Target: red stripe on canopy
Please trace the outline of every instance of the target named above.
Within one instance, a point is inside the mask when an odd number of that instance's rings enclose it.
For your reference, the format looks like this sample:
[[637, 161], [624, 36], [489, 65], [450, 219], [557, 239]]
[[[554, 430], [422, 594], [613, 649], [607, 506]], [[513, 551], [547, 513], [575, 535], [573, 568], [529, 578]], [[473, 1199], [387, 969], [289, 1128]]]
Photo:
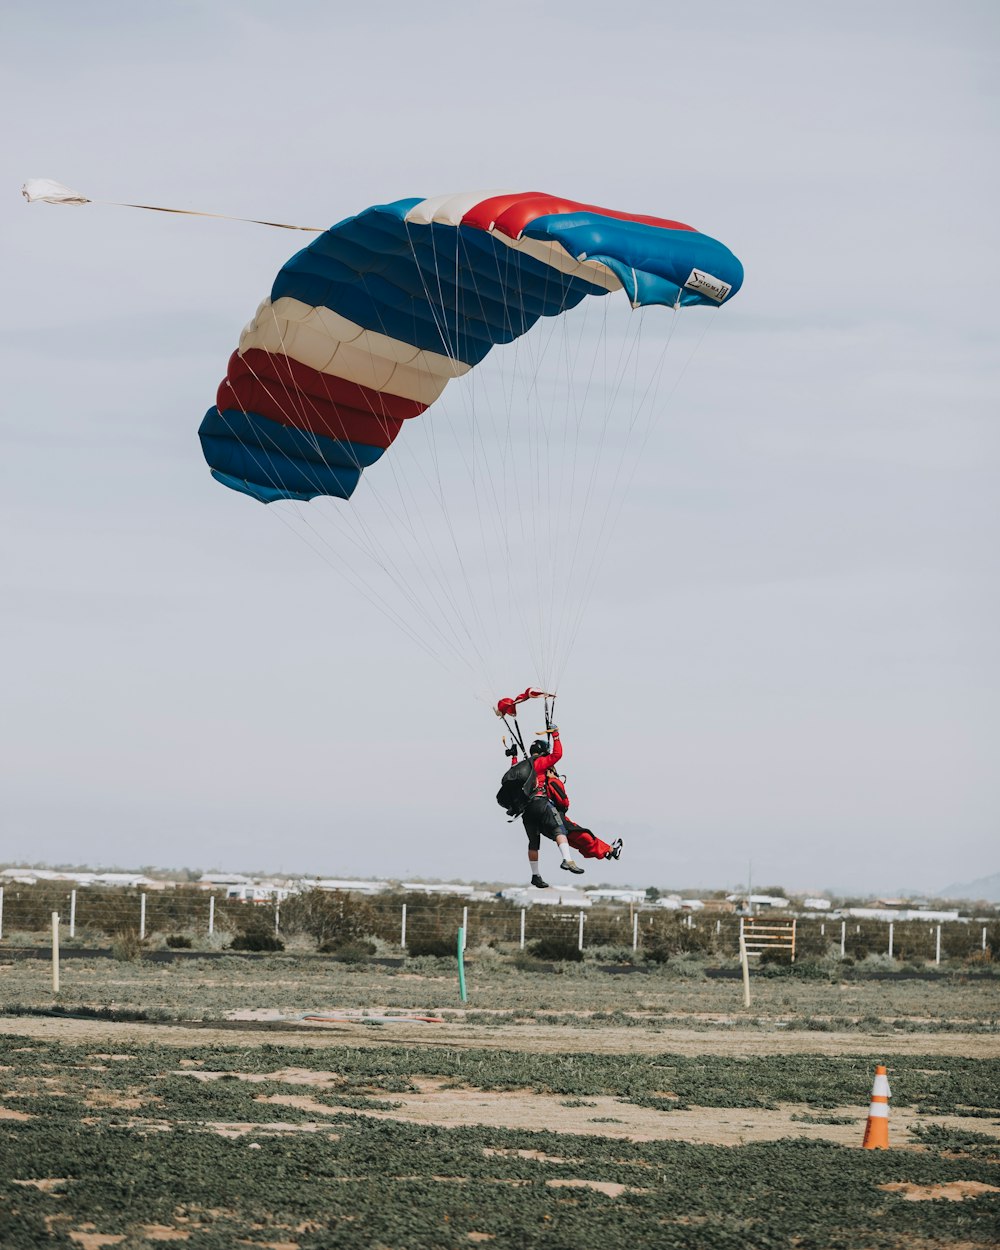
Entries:
[[518, 238], [529, 223], [537, 218], [554, 214], [586, 212], [624, 221], [631, 221], [662, 228], [697, 232], [694, 227], [677, 221], [629, 213], [565, 199], [543, 193], [530, 192], [516, 195], [496, 196], [481, 202], [463, 216], [462, 224], [487, 230], [492, 226], [512, 238]]
[[258, 414], [276, 422], [320, 435], [385, 448], [393, 442], [405, 420], [424, 412], [426, 404], [379, 391], [318, 371], [291, 359], [258, 349], [250, 349], [242, 356], [235, 352], [230, 359], [226, 378], [219, 386], [216, 403], [220, 411], [233, 408]]

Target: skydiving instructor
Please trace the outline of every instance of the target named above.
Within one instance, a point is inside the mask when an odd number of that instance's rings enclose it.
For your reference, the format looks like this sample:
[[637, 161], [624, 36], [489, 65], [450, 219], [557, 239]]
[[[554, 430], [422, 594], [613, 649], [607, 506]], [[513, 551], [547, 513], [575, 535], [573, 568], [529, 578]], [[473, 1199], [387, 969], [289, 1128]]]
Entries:
[[562, 816], [547, 795], [546, 776], [548, 771], [555, 768], [563, 753], [558, 726], [552, 726], [549, 731], [552, 741], [551, 747], [541, 739], [534, 741], [529, 749], [529, 756], [535, 773], [535, 790], [522, 812], [522, 820], [528, 839], [528, 858], [532, 887], [547, 888], [547, 884], [537, 870], [541, 837], [544, 836], [556, 842], [563, 856], [560, 868], [574, 874], [582, 874], [584, 870], [573, 860]]

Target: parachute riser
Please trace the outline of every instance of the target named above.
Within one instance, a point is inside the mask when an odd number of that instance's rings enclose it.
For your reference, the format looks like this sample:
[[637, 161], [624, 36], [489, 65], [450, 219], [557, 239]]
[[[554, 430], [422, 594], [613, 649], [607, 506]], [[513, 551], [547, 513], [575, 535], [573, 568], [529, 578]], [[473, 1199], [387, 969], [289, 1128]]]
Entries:
[[522, 755], [526, 757], [527, 753], [517, 718], [515, 715], [513, 718], [513, 726], [506, 716], [501, 719], [503, 719], [505, 725], [516, 743], [520, 748]]

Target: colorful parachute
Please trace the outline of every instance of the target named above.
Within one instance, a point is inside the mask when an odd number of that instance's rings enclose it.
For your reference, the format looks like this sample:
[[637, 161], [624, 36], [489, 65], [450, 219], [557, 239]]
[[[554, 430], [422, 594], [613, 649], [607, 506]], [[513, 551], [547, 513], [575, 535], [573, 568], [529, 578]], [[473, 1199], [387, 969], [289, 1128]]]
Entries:
[[722, 305], [741, 288], [743, 266], [724, 245], [682, 223], [595, 207], [537, 193], [476, 193], [399, 201], [367, 209], [329, 229], [286, 263], [241, 339], [218, 393], [199, 430], [204, 454], [217, 481], [264, 502], [329, 495], [349, 499], [363, 472], [392, 444], [404, 422], [420, 414], [440, 396], [448, 381], [473, 369], [496, 344], [511, 343], [543, 317], [557, 316], [587, 297], [623, 289], [634, 306]]

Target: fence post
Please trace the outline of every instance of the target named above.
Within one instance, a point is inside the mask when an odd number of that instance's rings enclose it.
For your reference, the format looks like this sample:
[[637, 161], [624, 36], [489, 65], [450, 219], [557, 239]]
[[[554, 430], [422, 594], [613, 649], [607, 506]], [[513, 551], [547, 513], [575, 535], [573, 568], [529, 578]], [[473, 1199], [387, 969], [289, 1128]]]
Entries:
[[[0, 887], [0, 938], [2, 938], [3, 930], [3, 906], [4, 892], [3, 887]], [[985, 928], [984, 930], [984, 944], [985, 942]]]
[[840, 953], [841, 959], [844, 959], [846, 955], [846, 921], [841, 921]]
[[941, 925], [939, 924], [936, 928], [936, 946], [935, 963], [939, 965], [941, 960]]
[[638, 913], [633, 914], [632, 950], [636, 952], [638, 944]]
[[76, 911], [77, 893], [76, 889], [72, 889], [70, 896], [70, 905], [69, 936], [75, 938], [75, 927]]
[[715, 930], [717, 936], [721, 934], [721, 919], [716, 919], [716, 926]]
[[[981, 948], [984, 952], [986, 949], [986, 940], [987, 930], [986, 926], [982, 926], [981, 943]], [[0, 889], [0, 920], [2, 920], [2, 889]], [[2, 932], [2, 926], [0, 926], [0, 932]]]
[[59, 944], [59, 912], [51, 912], [52, 936], [52, 987], [54, 995], [60, 992], [60, 967]]
[[280, 900], [276, 897], [275, 903], [274, 928], [275, 936], [278, 936], [280, 924]]
[[743, 983], [743, 1003], [745, 1008], [749, 1008], [750, 1004], [750, 985], [748, 955], [746, 947], [743, 926], [743, 918], [741, 917], [739, 940], [739, 952], [742, 971]]
[[522, 908], [520, 914], [520, 940], [519, 944], [521, 949], [524, 949], [525, 943], [525, 918], [526, 912], [524, 908]]
[[894, 923], [889, 921], [888, 942], [888, 956], [893, 959], [894, 939]]
[[584, 913], [581, 909], [579, 913], [578, 938], [578, 949], [582, 951], [584, 946], [583, 941], [584, 919]]
[[820, 929], [821, 937], [825, 936], [825, 923], [821, 923]]
[[468, 921], [468, 907], [463, 905], [462, 922], [462, 947], [463, 953], [466, 948], [467, 941]]
[[406, 931], [407, 905], [403, 902], [401, 913], [401, 928], [400, 947], [405, 950], [406, 946]]
[[214, 894], [210, 896], [209, 907], [208, 932], [209, 936], [213, 935], [214, 931], [215, 911], [215, 897]]

